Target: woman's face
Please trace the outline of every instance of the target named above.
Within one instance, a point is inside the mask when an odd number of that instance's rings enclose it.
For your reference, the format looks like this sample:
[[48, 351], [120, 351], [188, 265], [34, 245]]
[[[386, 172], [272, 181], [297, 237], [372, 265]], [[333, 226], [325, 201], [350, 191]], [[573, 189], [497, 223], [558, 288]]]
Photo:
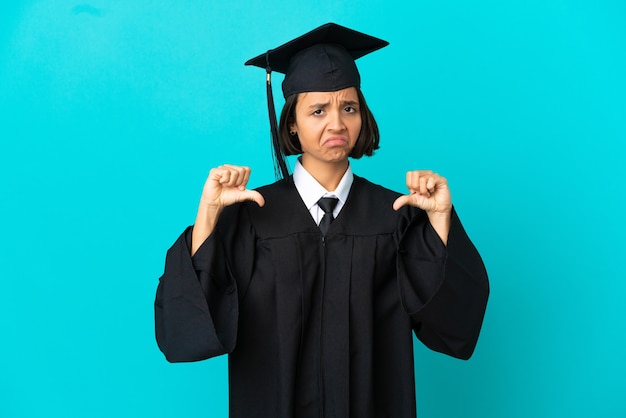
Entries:
[[295, 110], [295, 122], [290, 126], [290, 130], [297, 132], [302, 151], [302, 160], [303, 164], [312, 159], [322, 162], [341, 162], [347, 159], [357, 141], [361, 128], [361, 116], [356, 88], [352, 87], [334, 92], [318, 92], [300, 93]]

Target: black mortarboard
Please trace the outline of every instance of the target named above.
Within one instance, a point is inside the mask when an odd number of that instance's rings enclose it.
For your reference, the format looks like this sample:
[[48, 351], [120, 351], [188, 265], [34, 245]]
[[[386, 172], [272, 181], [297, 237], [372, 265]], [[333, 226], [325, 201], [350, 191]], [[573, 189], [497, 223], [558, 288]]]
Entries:
[[360, 87], [360, 76], [354, 60], [388, 45], [388, 42], [333, 23], [328, 23], [313, 30], [278, 47], [247, 61], [244, 65], [252, 65], [266, 69], [267, 77], [267, 90], [268, 108], [272, 138], [278, 170], [284, 179], [289, 175], [278, 141], [278, 131], [271, 85], [271, 72], [275, 71], [286, 74], [282, 86], [284, 98], [297, 93], [318, 91], [329, 92], [351, 87]]

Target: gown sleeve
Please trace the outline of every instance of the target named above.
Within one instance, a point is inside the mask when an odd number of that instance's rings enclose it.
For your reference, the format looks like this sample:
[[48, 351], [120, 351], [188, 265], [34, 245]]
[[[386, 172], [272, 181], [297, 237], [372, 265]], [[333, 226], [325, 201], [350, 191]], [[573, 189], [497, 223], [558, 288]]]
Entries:
[[404, 308], [412, 320], [414, 330], [418, 339], [431, 349], [462, 359], [469, 359], [474, 351], [482, 324], [489, 293], [488, 277], [482, 259], [467, 235], [455, 211], [453, 210], [447, 246], [445, 246], [430, 224], [425, 214], [413, 218], [400, 239], [397, 262], [400, 294]]
[[[188, 228], [167, 252], [164, 274], [160, 277], [155, 302], [155, 331], [158, 346], [169, 362], [180, 362], [197, 361], [232, 352], [236, 343], [239, 306], [237, 287], [229, 260], [229, 247], [237, 247], [232, 245], [227, 245], [228, 237], [233, 235], [236, 222], [228, 213], [234, 211], [224, 211], [215, 230], [191, 258], [190, 249], [192, 227]], [[242, 267], [252, 257], [240, 253]]]

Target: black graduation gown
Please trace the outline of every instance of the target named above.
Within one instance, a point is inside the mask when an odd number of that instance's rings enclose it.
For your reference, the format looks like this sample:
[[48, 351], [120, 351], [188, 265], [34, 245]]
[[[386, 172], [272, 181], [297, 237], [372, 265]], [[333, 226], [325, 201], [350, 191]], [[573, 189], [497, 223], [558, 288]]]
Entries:
[[392, 204], [399, 194], [355, 176], [347, 201], [324, 239], [292, 182], [284, 180], [258, 189], [267, 203], [260, 209], [255, 202], [245, 202], [225, 208], [214, 232], [191, 259], [190, 254], [191, 229], [187, 229], [168, 252], [155, 303], [157, 343], [170, 362], [195, 361], [229, 352], [230, 417], [364, 418], [373, 417], [412, 418], [416, 416], [412, 332], [431, 349], [464, 359], [470, 357], [477, 341], [489, 293], [487, 275], [481, 259], [454, 212], [447, 247], [443, 245], [423, 211], [409, 206], [394, 212]]

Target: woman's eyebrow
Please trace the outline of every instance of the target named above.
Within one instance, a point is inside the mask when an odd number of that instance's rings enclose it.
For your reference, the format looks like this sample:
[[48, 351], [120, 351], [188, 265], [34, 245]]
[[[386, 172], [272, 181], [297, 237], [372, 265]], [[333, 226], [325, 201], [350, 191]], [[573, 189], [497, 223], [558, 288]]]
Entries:
[[[328, 106], [329, 106], [330, 102], [326, 102], [322, 103], [315, 103], [308, 106], [311, 109], [317, 109], [322, 108], [322, 109]], [[355, 100], [344, 100], [340, 102], [341, 107], [342, 106], [347, 106], [345, 105], [354, 106], [358, 106], [359, 102]]]
[[316, 103], [312, 104], [309, 106], [307, 106], [311, 109], [325, 108], [326, 107], [330, 104], [330, 102], [327, 102], [323, 103]]

